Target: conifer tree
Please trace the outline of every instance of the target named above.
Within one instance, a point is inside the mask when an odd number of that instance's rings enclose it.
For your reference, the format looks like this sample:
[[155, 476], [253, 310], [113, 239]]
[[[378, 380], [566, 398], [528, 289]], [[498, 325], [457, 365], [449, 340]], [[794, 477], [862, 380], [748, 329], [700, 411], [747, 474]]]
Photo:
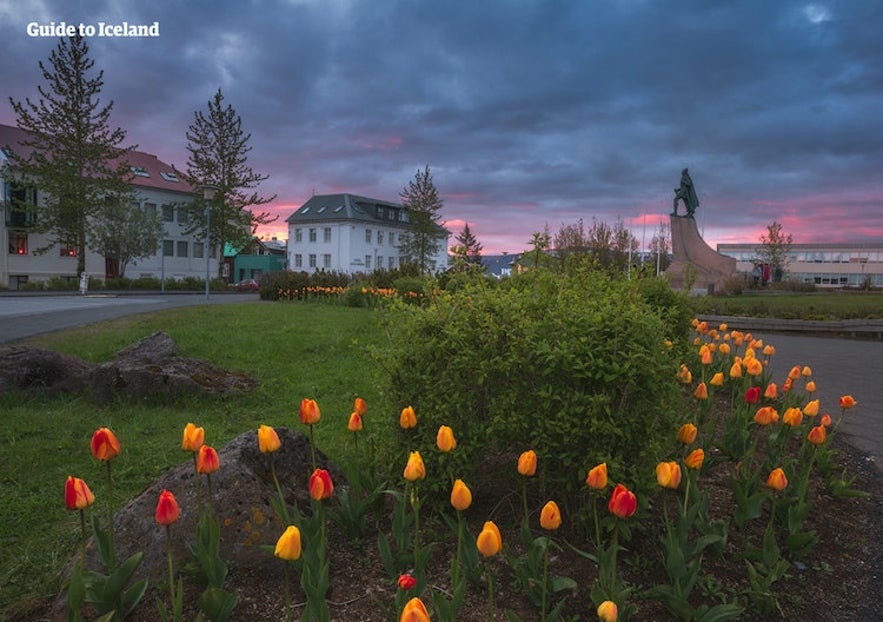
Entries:
[[483, 246], [477, 239], [470, 229], [468, 222], [466, 222], [461, 233], [457, 235], [455, 239], [458, 244], [459, 255], [462, 260], [468, 263], [477, 265], [481, 263]]
[[418, 170], [414, 178], [400, 193], [401, 200], [408, 213], [411, 229], [408, 234], [401, 236], [399, 248], [403, 260], [417, 265], [422, 275], [438, 268], [433, 258], [441, 249], [445, 239], [445, 231], [440, 223], [440, 211], [443, 206], [443, 202], [438, 195], [429, 166], [426, 166], [423, 171]]

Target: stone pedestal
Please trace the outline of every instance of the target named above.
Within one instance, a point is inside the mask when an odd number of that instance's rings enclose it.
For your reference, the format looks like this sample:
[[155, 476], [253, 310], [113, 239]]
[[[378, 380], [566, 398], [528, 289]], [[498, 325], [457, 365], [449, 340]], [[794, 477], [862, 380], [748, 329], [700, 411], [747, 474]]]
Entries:
[[691, 290], [712, 293], [716, 290], [720, 290], [724, 282], [736, 273], [736, 259], [720, 254], [710, 247], [700, 236], [695, 219], [690, 216], [670, 215], [673, 261], [664, 274], [675, 289], [684, 289], [689, 285]]

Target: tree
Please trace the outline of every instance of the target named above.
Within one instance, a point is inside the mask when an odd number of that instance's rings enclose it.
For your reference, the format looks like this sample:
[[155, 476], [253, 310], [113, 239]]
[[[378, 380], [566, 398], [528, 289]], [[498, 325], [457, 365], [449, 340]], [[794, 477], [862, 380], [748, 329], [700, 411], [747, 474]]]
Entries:
[[121, 147], [126, 134], [121, 128], [110, 129], [109, 122], [113, 101], [102, 107], [98, 98], [103, 85], [103, 71], [93, 74], [94, 61], [89, 58], [89, 48], [84, 38], [77, 36], [66, 39], [62, 38], [50, 55], [48, 67], [40, 60], [39, 67], [47, 86], [38, 86], [39, 102], [10, 100], [19, 128], [29, 133], [22, 145], [29, 153], [23, 156], [13, 151], [11, 158], [17, 174], [26, 180], [35, 180], [44, 198], [42, 205], [38, 205], [34, 231], [48, 234], [48, 244], [36, 252], [44, 252], [60, 245], [73, 249], [77, 256], [77, 275], [85, 271], [87, 244], [94, 249], [90, 228], [96, 223], [107, 196], [124, 196], [127, 191], [126, 181], [132, 177], [124, 156], [135, 147]]
[[661, 224], [658, 233], [651, 238], [649, 245], [650, 257], [650, 261], [657, 267], [659, 272], [665, 271], [668, 267], [670, 263], [669, 254], [670, 249], [668, 236], [665, 224]]
[[457, 235], [455, 239], [458, 245], [453, 247], [455, 255], [468, 264], [477, 265], [481, 264], [483, 246], [477, 240], [477, 239], [471, 231], [467, 221], [461, 233]]
[[[189, 153], [185, 178], [196, 188], [212, 187], [213, 198], [204, 199], [201, 195], [188, 206], [186, 233], [202, 232], [204, 238], [208, 238], [209, 249], [216, 247], [222, 250], [227, 242], [240, 248], [248, 243], [259, 225], [268, 224], [279, 218], [267, 212], [255, 213], [247, 208], [268, 203], [275, 199], [276, 195], [268, 198], [260, 196], [254, 189], [269, 176], [256, 173], [247, 163], [247, 156], [251, 149], [248, 145], [251, 135], [243, 131], [241, 118], [229, 103], [225, 108], [223, 92], [219, 88], [213, 99], [209, 101], [207, 114], [195, 110], [194, 121], [188, 128], [186, 135], [188, 142], [187, 149]], [[209, 230], [206, 234], [206, 208], [209, 212]], [[219, 262], [219, 276], [222, 276], [223, 262]]]
[[772, 279], [775, 283], [782, 280], [788, 261], [793, 235], [784, 233], [782, 224], [777, 221], [774, 221], [767, 226], [767, 232], [761, 235], [759, 239], [762, 245], [757, 251], [761, 261], [769, 265]]
[[421, 275], [437, 268], [433, 258], [441, 250], [444, 237], [444, 231], [440, 223], [440, 211], [444, 204], [438, 195], [429, 166], [426, 166], [422, 171], [418, 170], [414, 178], [400, 193], [401, 200], [408, 213], [411, 230], [400, 238], [399, 250], [403, 260], [418, 265]]
[[108, 197], [97, 221], [93, 232], [96, 246], [105, 257], [113, 263], [113, 270], [109, 273], [119, 277], [124, 277], [126, 268], [131, 261], [154, 255], [164, 235], [164, 228], [155, 211], [149, 212], [143, 209], [135, 202], [127, 204], [125, 197]]
[[563, 226], [555, 233], [553, 245], [562, 264], [566, 264], [568, 257], [575, 255], [584, 254], [588, 252], [588, 242], [583, 221], [584, 220], [580, 219], [575, 223]]

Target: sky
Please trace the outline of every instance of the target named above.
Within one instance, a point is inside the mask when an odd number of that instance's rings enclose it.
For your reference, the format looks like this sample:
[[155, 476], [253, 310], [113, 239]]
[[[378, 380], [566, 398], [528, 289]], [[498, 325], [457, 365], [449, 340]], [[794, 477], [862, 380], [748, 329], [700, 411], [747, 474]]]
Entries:
[[[454, 237], [467, 222], [487, 254], [525, 251], [534, 232], [595, 219], [613, 225], [619, 218], [644, 245], [667, 222], [682, 168], [688, 167], [701, 203], [694, 217], [707, 243], [754, 243], [774, 220], [797, 242], [883, 242], [883, 4], [876, 0], [825, 1], [617, 0], [154, 0], [150, 1], [0, 0], [0, 94], [0, 123], [16, 124], [9, 100], [35, 99], [43, 81], [38, 66], [58, 43], [58, 37], [29, 35], [29, 24], [91, 26], [90, 54], [104, 74], [101, 102], [114, 102], [111, 124], [127, 129], [127, 143], [186, 170], [186, 128], [220, 88], [251, 136], [248, 164], [269, 178], [258, 188], [279, 220], [258, 233], [287, 239], [286, 218], [313, 195], [346, 192], [394, 202], [417, 171], [429, 166], [444, 206], [440, 216]], [[158, 24], [159, 36], [134, 38], [100, 36], [100, 24], [123, 24]]]

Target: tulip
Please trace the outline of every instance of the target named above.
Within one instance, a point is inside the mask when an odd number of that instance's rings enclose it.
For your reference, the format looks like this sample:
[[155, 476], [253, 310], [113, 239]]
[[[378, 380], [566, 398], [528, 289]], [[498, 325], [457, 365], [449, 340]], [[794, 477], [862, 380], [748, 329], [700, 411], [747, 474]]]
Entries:
[[803, 409], [803, 413], [805, 416], [812, 417], [817, 415], [819, 411], [819, 407], [820, 403], [819, 400], [812, 400], [805, 405]]
[[484, 523], [482, 529], [477, 538], [476, 545], [479, 552], [485, 557], [491, 557], [499, 553], [502, 549], [502, 539], [498, 528], [491, 520]]
[[824, 425], [819, 425], [812, 428], [807, 436], [807, 440], [811, 443], [818, 446], [825, 443], [827, 436], [826, 429]]
[[618, 611], [617, 606], [613, 601], [608, 600], [603, 602], [598, 606], [597, 611], [598, 618], [602, 622], [617, 622]]
[[597, 465], [589, 470], [586, 480], [586, 485], [595, 490], [602, 490], [607, 486], [608, 480], [608, 472], [606, 462]]
[[360, 397], [356, 397], [354, 401], [353, 411], [362, 417], [367, 413], [367, 405], [365, 400]]
[[529, 450], [524, 452], [519, 456], [517, 468], [519, 474], [526, 477], [531, 477], [535, 475], [537, 467], [537, 453], [533, 450]]
[[540, 524], [543, 529], [550, 530], [555, 530], [560, 527], [562, 520], [560, 510], [556, 503], [550, 500], [550, 501], [546, 503], [541, 512], [540, 520]]
[[321, 415], [320, 410], [316, 401], [305, 397], [301, 402], [299, 411], [299, 415], [302, 422], [307, 425], [313, 425], [319, 422]]
[[798, 380], [801, 376], [801, 369], [799, 365], [795, 365], [789, 372], [788, 377], [792, 380]]
[[405, 573], [398, 578], [397, 583], [400, 589], [407, 591], [414, 588], [417, 584], [417, 579], [413, 576], [411, 574]]
[[700, 360], [703, 365], [710, 365], [712, 362], [712, 354], [711, 350], [708, 345], [704, 345], [700, 347], [699, 353], [700, 355]]
[[830, 415], [826, 413], [820, 419], [820, 425], [827, 427], [830, 427], [832, 423], [832, 419]]
[[272, 453], [281, 448], [281, 442], [273, 427], [261, 425], [258, 430], [258, 445], [261, 453]]
[[119, 441], [112, 431], [106, 427], [102, 427], [94, 432], [91, 442], [90, 447], [92, 455], [97, 459], [103, 461], [108, 461], [116, 457], [120, 452], [120, 445]]
[[694, 393], [694, 397], [699, 400], [706, 400], [708, 397], [708, 393], [707, 386], [704, 382], [700, 382], [696, 389]]
[[746, 363], [746, 372], [751, 376], [760, 376], [763, 372], [763, 365], [759, 359], [755, 358], [749, 358]]
[[786, 410], [783, 416], [783, 423], [793, 428], [798, 427], [802, 424], [804, 413], [800, 408], [793, 407]]
[[437, 433], [437, 446], [442, 453], [447, 453], [457, 448], [457, 442], [452, 430], [449, 426], [441, 425]]
[[771, 382], [767, 386], [763, 396], [767, 399], [775, 400], [778, 396], [778, 388], [776, 384]]
[[716, 372], [710, 381], [710, 385], [718, 387], [723, 386], [724, 382], [724, 376], [723, 372]]
[[156, 507], [155, 516], [156, 522], [162, 525], [168, 526], [177, 521], [179, 517], [180, 512], [178, 504], [173, 494], [167, 490], [163, 489], [161, 493]]
[[637, 508], [637, 503], [635, 495], [627, 488], [622, 484], [617, 484], [611, 495], [608, 506], [609, 511], [617, 517], [623, 519], [631, 517], [635, 512]]
[[753, 420], [760, 425], [766, 426], [778, 421], [779, 417], [778, 412], [773, 408], [769, 406], [764, 406], [757, 410]]
[[316, 469], [311, 476], [309, 480], [309, 489], [310, 495], [314, 500], [319, 501], [330, 498], [333, 492], [334, 488], [329, 472], [324, 469]]
[[801, 371], [801, 374], [804, 378], [809, 377], [812, 375], [812, 371], [810, 367], [808, 366], [804, 366]]
[[277, 541], [274, 552], [275, 556], [288, 561], [293, 561], [300, 558], [302, 551], [301, 533], [297, 526], [289, 525]]
[[791, 378], [786, 378], [786, 379], [783, 383], [782, 388], [782, 392], [785, 393], [789, 392], [792, 388], [793, 386], [793, 382]]
[[401, 614], [400, 622], [430, 622], [429, 614], [424, 604], [420, 598], [415, 597], [406, 603]]
[[71, 510], [82, 510], [94, 503], [95, 497], [84, 480], [68, 475], [65, 485], [65, 499], [66, 507]]
[[198, 473], [208, 475], [218, 470], [219, 466], [219, 457], [215, 449], [207, 445], [202, 445], [199, 450], [197, 460], [197, 464], [196, 469]]
[[772, 470], [768, 477], [767, 484], [768, 487], [776, 491], [782, 491], [787, 486], [788, 482], [784, 472], [780, 467]]
[[746, 392], [744, 396], [744, 402], [751, 404], [755, 404], [759, 402], [761, 395], [761, 391], [759, 386], [751, 386]]
[[856, 405], [857, 401], [850, 395], [844, 395], [839, 398], [839, 405], [841, 409], [846, 410], [850, 409]]
[[774, 346], [770, 345], [766, 345], [763, 349], [763, 354], [768, 357], [775, 355], [776, 350]]
[[741, 362], [735, 361], [732, 365], [729, 371], [729, 376], [732, 378], [741, 378], [743, 374], [742, 373], [742, 367]]
[[692, 444], [696, 439], [698, 431], [697, 427], [691, 423], [685, 423], [680, 428], [677, 435], [678, 441], [686, 445]]
[[682, 364], [680, 369], [680, 373], [678, 374], [678, 378], [685, 384], [692, 384], [692, 374], [686, 366]]
[[416, 415], [414, 410], [412, 406], [407, 406], [401, 411], [400, 418], [400, 427], [404, 429], [408, 429], [416, 427], [417, 423]]
[[725, 323], [723, 323], [719, 325], [719, 330], [722, 332], [726, 332], [728, 329], [728, 325]]
[[806, 384], [805, 389], [807, 393], [814, 393], [817, 389], [815, 381], [808, 381]]
[[363, 430], [362, 416], [357, 412], [352, 412], [348, 422], [348, 430], [355, 433]]
[[670, 462], [661, 462], [657, 465], [656, 470], [657, 483], [662, 487], [672, 489], [677, 489], [681, 480], [681, 469], [677, 462], [672, 461]]
[[702, 468], [705, 456], [703, 448], [697, 448], [687, 455], [684, 461], [687, 468], [698, 470]]
[[204, 442], [204, 438], [205, 432], [203, 427], [197, 427], [192, 423], [188, 423], [185, 427], [183, 434], [182, 445], [182, 450], [192, 452], [197, 452]]
[[[730, 344], [726, 343], [722, 343], [719, 347], [719, 351], [722, 355], [726, 356], [730, 354], [731, 350]], [[724, 338], [727, 339], [727, 337]]]
[[472, 493], [466, 484], [460, 479], [456, 479], [453, 485], [450, 500], [452, 506], [457, 510], [462, 512], [469, 508], [472, 503]]
[[408, 461], [403, 473], [404, 478], [409, 481], [412, 482], [425, 479], [426, 473], [425, 466], [419, 451], [410, 452]]

